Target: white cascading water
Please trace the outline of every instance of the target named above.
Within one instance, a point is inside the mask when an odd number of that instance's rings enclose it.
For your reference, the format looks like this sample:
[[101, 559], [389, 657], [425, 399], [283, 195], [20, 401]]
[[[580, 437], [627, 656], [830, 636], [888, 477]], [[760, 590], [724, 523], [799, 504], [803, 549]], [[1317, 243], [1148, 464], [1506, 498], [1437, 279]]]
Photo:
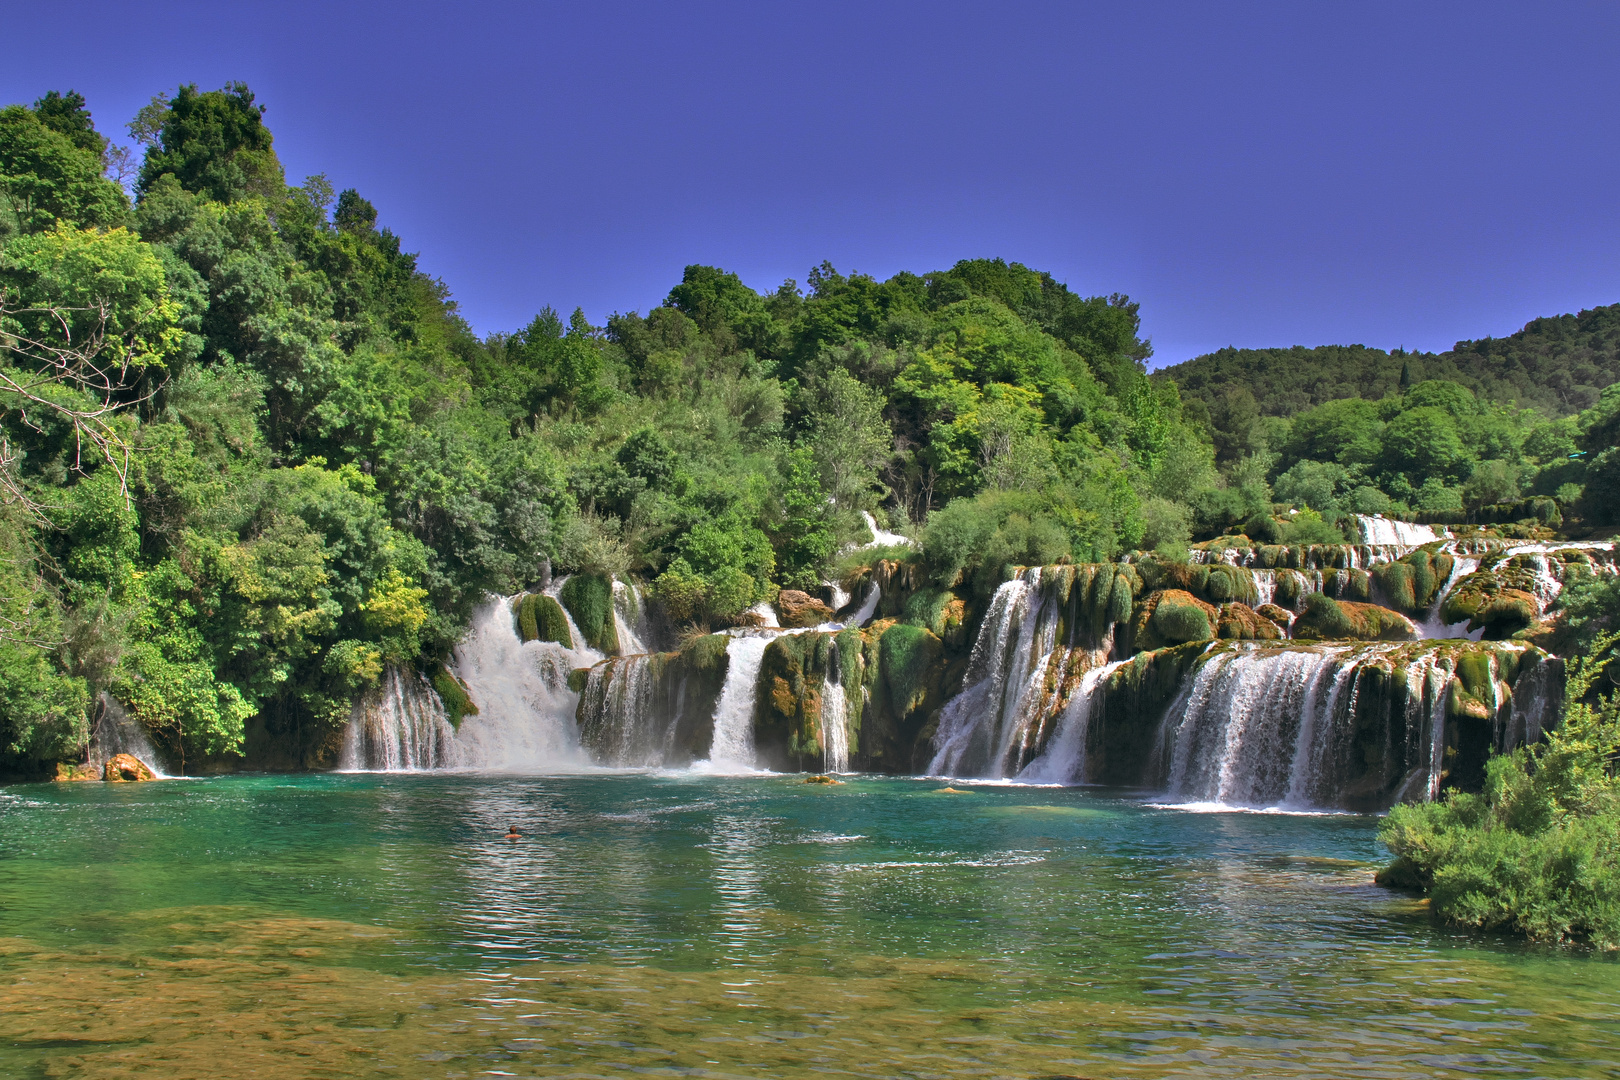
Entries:
[[876, 611], [882, 595], [881, 587], [874, 581], [868, 584], [867, 589], [860, 606], [843, 624], [858, 628], [863, 626], [872, 618]]
[[614, 617], [620, 655], [630, 655], [645, 654], [651, 651], [647, 643], [651, 636], [648, 632], [647, 622], [640, 595], [633, 584], [615, 579], [612, 584]]
[[590, 671], [580, 710], [582, 738], [600, 764], [624, 767], [657, 766], [665, 764], [668, 749], [665, 736], [679, 717], [660, 717], [656, 705], [657, 687], [648, 655], [638, 654], [610, 660], [595, 666]]
[[1018, 779], [1026, 782], [1070, 785], [1084, 783], [1086, 779], [1086, 752], [1090, 723], [1101, 697], [1099, 692], [1111, 675], [1130, 660], [1110, 662], [1085, 672], [1066, 703], [1058, 726], [1045, 752], [1019, 774]]
[[[468, 636], [455, 648], [453, 670], [466, 684], [479, 714], [465, 718], [454, 740], [452, 764], [462, 767], [517, 771], [542, 771], [576, 768], [587, 763], [579, 744], [575, 718], [578, 696], [566, 685], [571, 669], [591, 667], [604, 658], [601, 653], [584, 645], [584, 638], [565, 605], [561, 605], [575, 649], [548, 642], [521, 642], [512, 612], [513, 597], [494, 598], [475, 613]], [[546, 594], [555, 596], [566, 579], [559, 579]]]
[[1386, 518], [1379, 515], [1355, 515], [1355, 520], [1366, 544], [1377, 546], [1384, 545], [1404, 547], [1410, 549], [1441, 539], [1432, 527]]
[[345, 732], [338, 765], [340, 771], [415, 771], [442, 768], [451, 765], [454, 731], [447, 720], [438, 695], [421, 675], [390, 665], [380, 687], [357, 704]]
[[850, 602], [852, 597], [842, 586], [835, 582], [827, 581], [822, 584], [829, 590], [830, 606], [835, 613], [844, 609]]
[[829, 773], [847, 772], [849, 768], [848, 705], [845, 690], [840, 677], [841, 668], [836, 649], [829, 651], [826, 676], [823, 687], [820, 719], [824, 754], [823, 769]]
[[[465, 684], [478, 713], [464, 718], [458, 732], [447, 723], [438, 696], [423, 679], [390, 669], [375, 707], [362, 702], [346, 733], [342, 768], [386, 771], [453, 768], [538, 772], [573, 769], [587, 764], [576, 732], [575, 713], [578, 696], [567, 687], [570, 670], [594, 665], [603, 654], [583, 646], [573, 650], [551, 642], [522, 642], [513, 612], [514, 597], [492, 597], [475, 612], [466, 638], [455, 649], [451, 669]], [[572, 641], [584, 641], [564, 607]], [[561, 579], [546, 594], [555, 595]]]
[[1041, 568], [1030, 568], [998, 588], [970, 655], [964, 689], [944, 706], [935, 740], [936, 752], [928, 769], [932, 775], [1004, 777], [1009, 754], [1039, 709], [1046, 672], [1055, 644], [1056, 618], [1043, 618], [1047, 606], [1040, 592]]
[[142, 725], [131, 717], [120, 703], [104, 691], [99, 698], [100, 707], [90, 733], [86, 763], [102, 770], [107, 761], [118, 754], [129, 754], [149, 766], [157, 776], [167, 776], [155, 748]]
[[754, 764], [753, 719], [758, 676], [766, 649], [778, 634], [747, 631], [733, 636], [727, 647], [728, 662], [726, 675], [715, 713], [709, 764], [715, 770], [731, 769], [753, 770]]
[[1201, 666], [1179, 712], [1173, 707], [1166, 717], [1166, 745], [1172, 748], [1167, 789], [1173, 798], [1192, 803], [1243, 806], [1277, 805], [1289, 796], [1302, 728], [1314, 731], [1329, 728], [1340, 682], [1332, 677], [1346, 648], [1331, 648], [1270, 650], [1243, 649], [1219, 654]]
[[860, 512], [862, 519], [873, 535], [873, 539], [865, 544], [857, 545], [857, 549], [870, 547], [885, 546], [897, 546], [914, 547], [913, 541], [901, 534], [881, 529], [872, 515], [864, 510]]
[[1416, 621], [1420, 637], [1424, 639], [1447, 638], [1466, 638], [1479, 641], [1483, 634], [1483, 627], [1471, 633], [1467, 629], [1467, 620], [1452, 624], [1443, 623], [1440, 614], [1446, 598], [1460, 580], [1478, 568], [1479, 559], [1457, 553], [1454, 545], [1447, 545], [1453, 556], [1452, 570], [1436, 595], [1432, 605], [1423, 619]]

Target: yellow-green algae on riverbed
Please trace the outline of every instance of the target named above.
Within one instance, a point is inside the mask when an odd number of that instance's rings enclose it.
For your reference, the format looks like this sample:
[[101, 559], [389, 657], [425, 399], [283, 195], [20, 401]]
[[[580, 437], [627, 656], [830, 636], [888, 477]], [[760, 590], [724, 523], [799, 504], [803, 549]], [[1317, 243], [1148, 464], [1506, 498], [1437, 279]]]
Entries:
[[1620, 1056], [1620, 967], [1601, 958], [1434, 930], [1415, 901], [1371, 886], [1375, 822], [1364, 817], [1194, 813], [1074, 790], [980, 786], [960, 800], [934, 797], [938, 782], [860, 779], [835, 787], [804, 786], [799, 778], [602, 775], [534, 778], [463, 776], [240, 778], [133, 786], [15, 786], [0, 795], [0, 1075], [59, 1077], [674, 1076], [1613, 1076]]

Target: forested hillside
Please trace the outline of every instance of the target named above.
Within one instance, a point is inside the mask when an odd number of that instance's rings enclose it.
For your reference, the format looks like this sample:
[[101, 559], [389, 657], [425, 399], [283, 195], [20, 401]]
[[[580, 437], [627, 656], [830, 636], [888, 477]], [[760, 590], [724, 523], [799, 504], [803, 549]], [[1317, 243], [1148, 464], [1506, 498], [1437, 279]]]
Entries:
[[[253, 93], [237, 85], [158, 98], [129, 126], [142, 162], [98, 134], [82, 97], [60, 93], [0, 110], [0, 472], [0, 763], [11, 769], [78, 755], [106, 694], [181, 757], [230, 758], [254, 728], [270, 741], [338, 727], [391, 663], [437, 671], [484, 596], [515, 593], [558, 571], [638, 579], [672, 626], [697, 630], [734, 624], [752, 604], [828, 579], [846, 546], [871, 538], [860, 513], [920, 538], [924, 571], [941, 585], [991, 589], [1006, 565], [1102, 560], [1142, 547], [1170, 555], [1241, 522], [1293, 543], [1342, 540], [1341, 513], [1463, 510], [1545, 493], [1594, 524], [1614, 522], [1620, 499], [1614, 444], [1620, 391], [1596, 392], [1615, 375], [1611, 309], [1533, 324], [1521, 335], [1442, 356], [1364, 361], [1397, 364], [1387, 388], [1360, 373], [1331, 379], [1374, 396], [1362, 401], [1258, 372], [1244, 392], [1193, 365], [1173, 379], [1148, 377], [1137, 306], [1124, 296], [1080, 297], [1046, 274], [994, 259], [880, 280], [823, 265], [762, 295], [720, 268], [690, 265], [660, 307], [595, 324], [537, 301], [528, 325], [480, 339], [362, 195], [315, 175], [290, 186]], [[1547, 412], [1524, 411], [1520, 382], [1563, 395]], [[1184, 407], [1177, 378], [1197, 396]]]
[[1462, 341], [1446, 353], [1387, 352], [1359, 345], [1252, 349], [1228, 348], [1159, 370], [1157, 377], [1175, 380], [1193, 409], [1201, 409], [1218, 432], [1237, 439], [1257, 417], [1289, 417], [1327, 402], [1347, 398], [1382, 399], [1423, 380], [1444, 380], [1466, 387], [1478, 398], [1534, 410], [1547, 420], [1571, 416], [1597, 405], [1602, 389], [1620, 380], [1620, 306], [1615, 304], [1576, 313], [1535, 319], [1510, 337]]

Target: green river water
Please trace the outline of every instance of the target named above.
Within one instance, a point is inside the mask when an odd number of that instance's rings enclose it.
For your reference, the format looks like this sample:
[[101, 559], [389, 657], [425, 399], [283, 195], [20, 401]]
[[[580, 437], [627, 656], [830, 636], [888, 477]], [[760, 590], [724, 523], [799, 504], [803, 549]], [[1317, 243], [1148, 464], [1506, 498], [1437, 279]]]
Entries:
[[422, 774], [257, 776], [134, 784], [33, 784], [0, 788], [0, 1077], [719, 1077], [1620, 1076], [1620, 965], [1603, 958], [1435, 929], [1418, 901], [1374, 886], [1376, 818], [1187, 812], [1095, 791], [860, 777], [826, 788], [792, 777], [611, 774], [563, 777]]

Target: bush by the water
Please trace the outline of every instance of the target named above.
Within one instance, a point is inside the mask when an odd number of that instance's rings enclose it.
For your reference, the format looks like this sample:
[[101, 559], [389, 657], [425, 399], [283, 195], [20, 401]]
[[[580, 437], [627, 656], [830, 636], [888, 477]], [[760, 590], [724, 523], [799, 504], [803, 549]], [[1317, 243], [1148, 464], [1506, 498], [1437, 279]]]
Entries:
[[1546, 942], [1582, 941], [1604, 949], [1620, 948], [1620, 714], [1620, 699], [1593, 693], [1615, 657], [1620, 634], [1610, 631], [1596, 636], [1585, 656], [1570, 661], [1563, 726], [1539, 745], [1490, 759], [1483, 793], [1452, 792], [1439, 802], [1394, 807], [1380, 833], [1396, 859], [1377, 877], [1382, 884], [1423, 889], [1429, 894], [1435, 918], [1458, 925], [1511, 931]]

